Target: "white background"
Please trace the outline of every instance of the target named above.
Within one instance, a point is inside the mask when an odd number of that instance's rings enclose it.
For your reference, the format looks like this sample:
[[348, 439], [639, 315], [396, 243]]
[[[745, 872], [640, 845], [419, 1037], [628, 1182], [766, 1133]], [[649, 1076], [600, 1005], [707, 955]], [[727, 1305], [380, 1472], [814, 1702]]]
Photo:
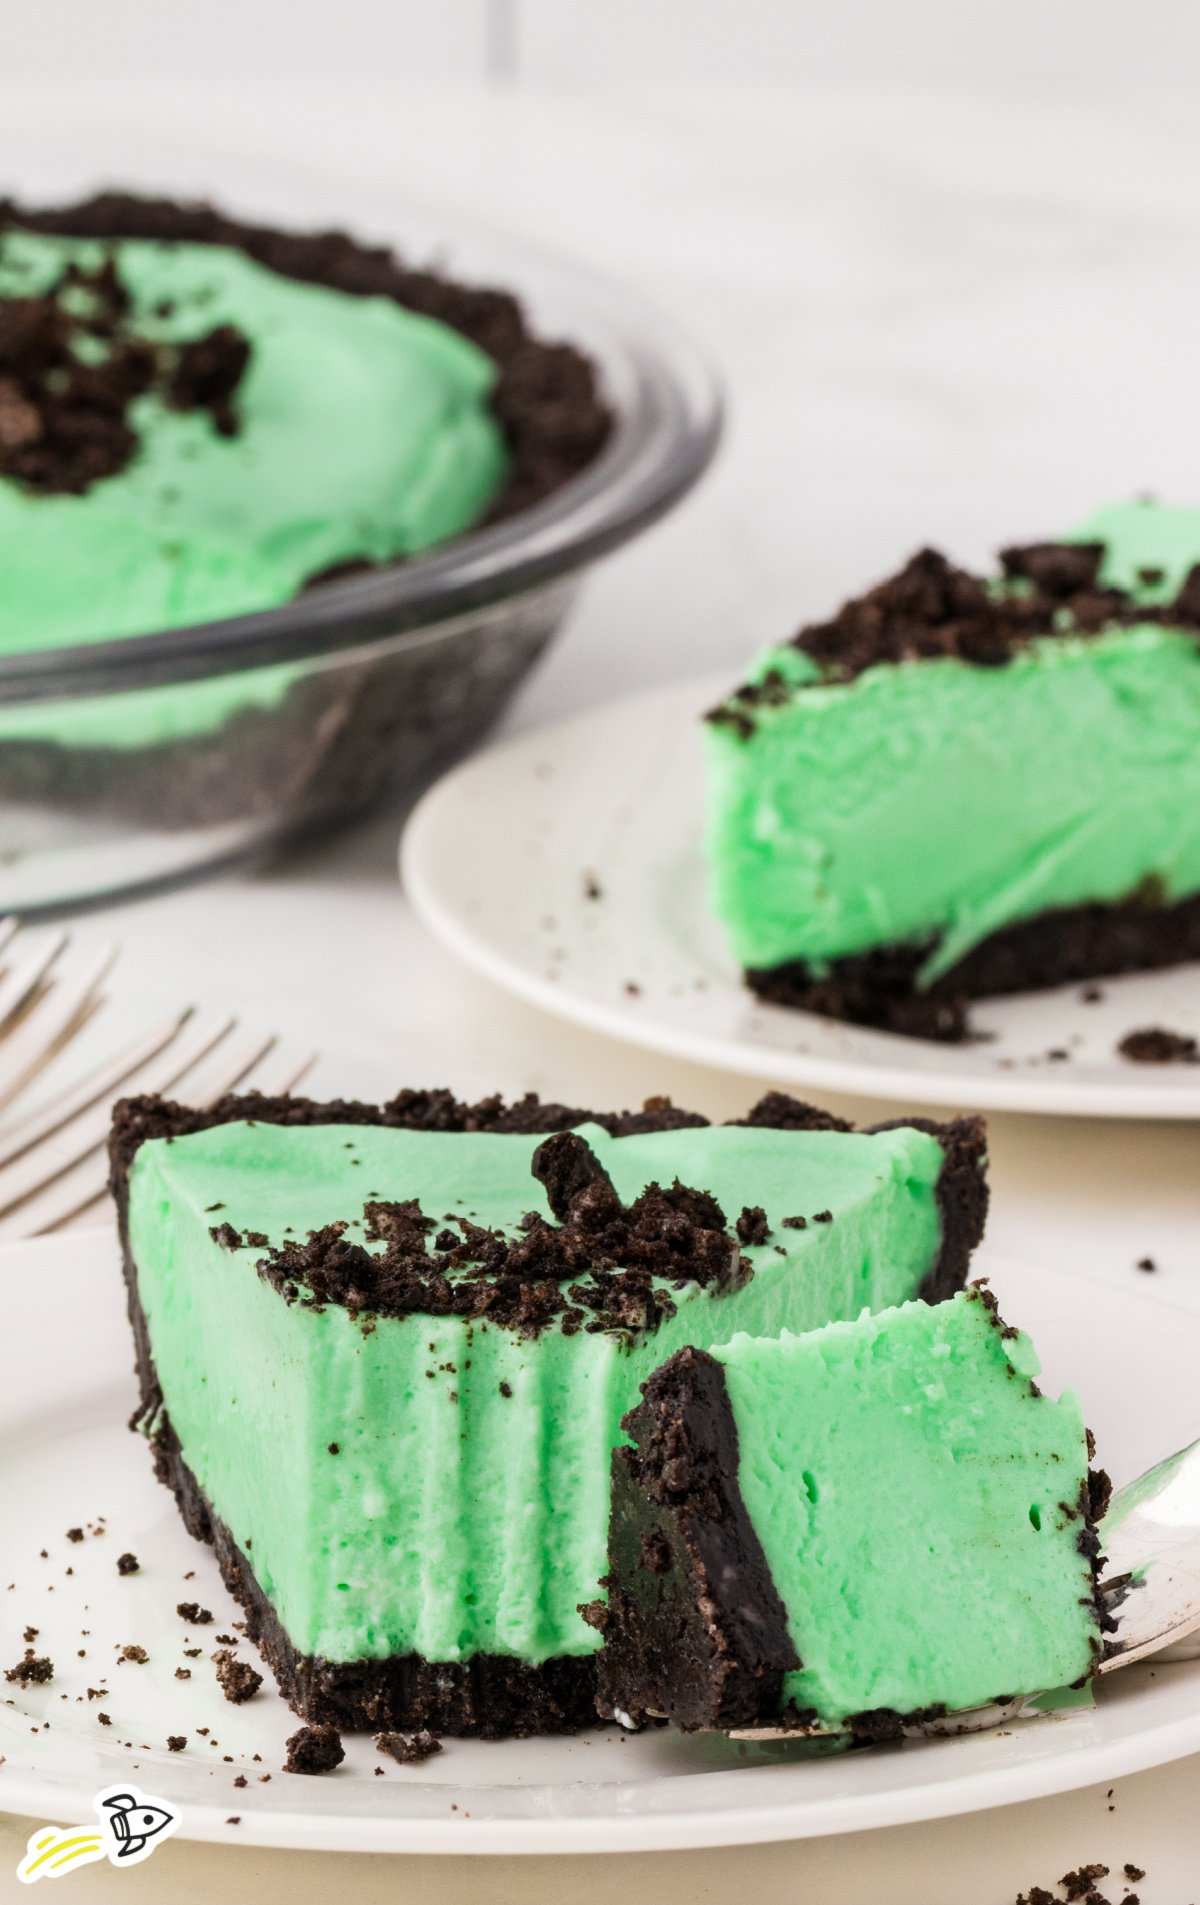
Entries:
[[1177, 77], [1195, 43], [1195, 9], [1189, 0], [1011, 0], [999, 7], [970, 0], [570, 0], [267, 0], [9, 0], [3, 14], [6, 77], [228, 78], [236, 70], [269, 83], [274, 76], [393, 80], [502, 76], [558, 86], [644, 79], [801, 82], [968, 79], [1070, 93], [1097, 80], [1161, 84]]

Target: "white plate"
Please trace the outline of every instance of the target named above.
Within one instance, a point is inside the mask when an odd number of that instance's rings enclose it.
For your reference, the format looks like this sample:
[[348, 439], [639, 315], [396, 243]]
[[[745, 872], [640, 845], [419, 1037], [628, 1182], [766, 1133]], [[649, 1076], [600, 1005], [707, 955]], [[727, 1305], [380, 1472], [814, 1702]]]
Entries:
[[[88, 1819], [94, 1792], [128, 1777], [182, 1812], [182, 1836], [272, 1846], [417, 1853], [638, 1851], [783, 1839], [889, 1825], [1004, 1804], [1108, 1780], [1200, 1750], [1200, 1661], [1123, 1671], [1101, 1687], [1097, 1707], [1034, 1720], [995, 1733], [805, 1760], [795, 1747], [761, 1747], [655, 1732], [632, 1739], [612, 1729], [575, 1739], [490, 1744], [448, 1740], [443, 1754], [417, 1770], [382, 1761], [367, 1738], [349, 1740], [345, 1766], [320, 1780], [282, 1774], [283, 1741], [298, 1723], [269, 1686], [240, 1709], [220, 1697], [207, 1656], [239, 1613], [222, 1589], [212, 1553], [187, 1537], [168, 1492], [153, 1481], [147, 1447], [124, 1427], [135, 1395], [114, 1245], [99, 1232], [14, 1246], [0, 1254], [0, 1308], [7, 1333], [0, 1407], [0, 1665], [20, 1658], [27, 1622], [56, 1666], [52, 1683], [23, 1692], [0, 1681], [0, 1807], [55, 1822]], [[989, 1267], [1002, 1303], [1039, 1341], [1051, 1387], [1074, 1382], [1118, 1483], [1195, 1435], [1194, 1374], [1200, 1355], [1200, 1320], [1144, 1297], [993, 1259]], [[214, 1625], [189, 1630], [174, 1609], [192, 1598], [215, 1611]], [[64, 1534], [104, 1516], [107, 1532], [72, 1545]], [[114, 1665], [119, 1645], [145, 1646], [149, 1662]], [[140, 1558], [141, 1572], [121, 1578], [115, 1560], [127, 1548]], [[168, 1734], [188, 1736], [184, 1754], [166, 1751]], [[85, 1689], [105, 1680], [108, 1692], [89, 1703]]]
[[745, 988], [707, 901], [699, 840], [703, 809], [699, 716], [729, 685], [726, 679], [676, 684], [618, 702], [492, 748], [450, 773], [418, 805], [401, 843], [405, 889], [425, 922], [451, 950], [494, 982], [548, 1011], [655, 1050], [782, 1083], [924, 1103], [1056, 1113], [1153, 1118], [1200, 1117], [1200, 1067], [1141, 1067], [1118, 1057], [1116, 1043], [1133, 1028], [1161, 1025], [1200, 1037], [1200, 966], [1103, 982], [1103, 1000], [1085, 1004], [1079, 986], [980, 1004], [972, 1017], [989, 1042], [948, 1047], [854, 1027], [760, 1003]]

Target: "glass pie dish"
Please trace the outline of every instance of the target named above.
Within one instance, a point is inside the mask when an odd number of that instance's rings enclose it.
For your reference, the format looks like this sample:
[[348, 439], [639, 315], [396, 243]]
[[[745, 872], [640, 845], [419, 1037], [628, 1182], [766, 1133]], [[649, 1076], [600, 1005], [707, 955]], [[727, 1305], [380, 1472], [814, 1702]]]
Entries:
[[[719, 438], [721, 406], [714, 378], [688, 343], [619, 288], [516, 247], [452, 241], [455, 276], [503, 285], [520, 297], [538, 334], [568, 340], [593, 358], [615, 426], [595, 462], [541, 503], [406, 562], [329, 582], [281, 606], [193, 627], [0, 657], [0, 915], [68, 906], [215, 869], [305, 830], [350, 821], [386, 797], [409, 796], [480, 740], [561, 625], [591, 563], [651, 525], [690, 489], [710, 461]], [[403, 231], [396, 235], [401, 252], [419, 250]]]

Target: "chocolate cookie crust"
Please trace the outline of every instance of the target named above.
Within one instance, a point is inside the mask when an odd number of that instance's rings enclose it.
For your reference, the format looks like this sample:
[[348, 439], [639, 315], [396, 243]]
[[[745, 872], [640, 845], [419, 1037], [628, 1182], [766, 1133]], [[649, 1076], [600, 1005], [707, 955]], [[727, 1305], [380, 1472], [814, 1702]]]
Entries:
[[896, 945], [833, 961], [826, 972], [818, 974], [803, 960], [746, 972], [747, 984], [761, 997], [771, 1002], [889, 1031], [942, 1042], [958, 1042], [969, 1036], [968, 1007], [972, 999], [1029, 991], [1129, 972], [1155, 970], [1200, 959], [1200, 895], [1171, 904], [1161, 903], [1153, 892], [1140, 892], [1121, 902], [1052, 910], [992, 933], [928, 988], [917, 990], [917, 974], [933, 949], [930, 945]]
[[649, 1379], [639, 1404], [621, 1424], [636, 1444], [613, 1451], [608, 1607], [589, 1610], [605, 1639], [598, 1666], [597, 1706], [601, 1716], [638, 1727], [650, 1717], [664, 1716], [685, 1730], [745, 1727], [780, 1709], [783, 1675], [802, 1666], [789, 1634], [785, 1609], [737, 1485], [737, 1432], [721, 1365], [704, 1351], [685, 1347]]
[[[571, 344], [543, 342], [532, 334], [519, 301], [509, 291], [466, 285], [438, 273], [410, 268], [385, 246], [368, 246], [339, 231], [297, 234], [233, 219], [213, 206], [109, 191], [65, 207], [33, 208], [0, 198], [0, 240], [5, 229], [21, 228], [53, 235], [112, 241], [132, 239], [225, 246], [240, 251], [276, 274], [358, 297], [381, 296], [454, 329], [489, 355], [499, 368], [491, 406], [504, 435], [511, 459], [507, 479], [484, 520], [497, 523], [541, 501], [591, 463], [609, 438], [613, 416], [599, 394], [593, 363]], [[188, 388], [205, 367], [194, 362]]]

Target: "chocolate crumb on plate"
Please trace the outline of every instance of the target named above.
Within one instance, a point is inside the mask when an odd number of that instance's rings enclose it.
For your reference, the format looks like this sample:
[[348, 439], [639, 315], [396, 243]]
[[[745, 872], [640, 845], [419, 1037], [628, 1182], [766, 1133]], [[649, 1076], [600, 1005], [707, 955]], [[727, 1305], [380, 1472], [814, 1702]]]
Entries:
[[21, 1660], [13, 1667], [5, 1671], [5, 1680], [24, 1688], [31, 1685], [48, 1683], [53, 1677], [54, 1669], [52, 1660], [47, 1656], [38, 1657], [29, 1647]]
[[1124, 1877], [1131, 1882], [1136, 1883], [1145, 1879], [1146, 1872], [1130, 1862], [1126, 1862], [1123, 1868]]
[[1095, 1881], [1109, 1876], [1109, 1868], [1101, 1862], [1082, 1866], [1063, 1875], [1059, 1882], [1069, 1901], [1081, 1900], [1090, 1902], [1095, 1892]]
[[140, 1564], [137, 1557], [132, 1552], [126, 1552], [118, 1557], [116, 1565], [119, 1575], [126, 1576], [138, 1573], [140, 1569]]
[[328, 1725], [302, 1726], [287, 1739], [287, 1755], [283, 1771], [305, 1775], [320, 1775], [331, 1771], [341, 1763], [345, 1756], [340, 1736], [336, 1728]]
[[1194, 1037], [1161, 1027], [1135, 1029], [1120, 1040], [1117, 1049], [1120, 1055], [1131, 1062], [1143, 1064], [1200, 1063], [1200, 1046]]
[[194, 1602], [182, 1602], [177, 1605], [177, 1613], [187, 1623], [193, 1625], [202, 1625], [209, 1624], [214, 1620], [211, 1611]]
[[228, 1649], [219, 1649], [212, 1657], [215, 1666], [217, 1680], [226, 1699], [234, 1704], [242, 1704], [251, 1698], [262, 1685], [263, 1676], [246, 1662], [238, 1660]]
[[80, 1527], [74, 1527], [66, 1530], [66, 1539], [75, 1544], [82, 1542], [84, 1539], [84, 1530]]
[[428, 1730], [423, 1729], [409, 1735], [394, 1731], [382, 1732], [375, 1736], [376, 1749], [403, 1765], [419, 1764], [443, 1750], [442, 1741]]
[[137, 1644], [126, 1644], [119, 1649], [117, 1665], [129, 1662], [136, 1664], [145, 1664], [149, 1658], [148, 1654], [144, 1647]]
[[1157, 1270], [1157, 1264], [1154, 1258], [1147, 1255], [1137, 1260], [1136, 1267], [1139, 1271], [1146, 1273], [1155, 1273]]
[[172, 1735], [167, 1737], [166, 1745], [170, 1752], [175, 1753], [183, 1751], [187, 1744], [187, 1737], [180, 1735]]

